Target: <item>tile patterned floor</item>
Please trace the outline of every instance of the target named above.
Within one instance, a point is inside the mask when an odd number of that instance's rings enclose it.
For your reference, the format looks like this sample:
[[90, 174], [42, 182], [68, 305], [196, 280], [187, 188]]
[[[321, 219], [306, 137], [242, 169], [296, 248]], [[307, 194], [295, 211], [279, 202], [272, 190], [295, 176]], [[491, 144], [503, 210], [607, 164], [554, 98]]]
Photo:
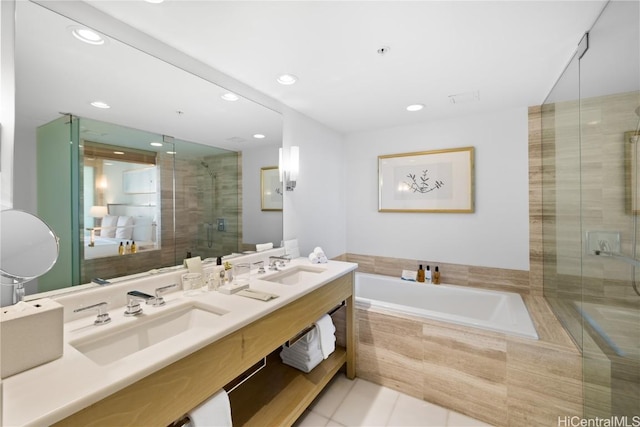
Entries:
[[344, 375], [339, 373], [331, 382], [297, 422], [294, 427], [357, 427], [389, 426], [396, 427], [425, 427], [429, 426], [446, 427], [473, 427], [490, 425], [419, 399], [406, 395], [385, 387], [358, 378], [353, 381], [348, 380]]

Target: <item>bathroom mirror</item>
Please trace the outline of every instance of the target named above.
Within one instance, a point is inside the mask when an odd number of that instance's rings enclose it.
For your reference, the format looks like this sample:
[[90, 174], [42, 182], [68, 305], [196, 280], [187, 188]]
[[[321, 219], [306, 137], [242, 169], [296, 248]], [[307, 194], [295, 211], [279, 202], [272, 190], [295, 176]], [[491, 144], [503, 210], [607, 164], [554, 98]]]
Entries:
[[58, 258], [58, 239], [48, 225], [33, 214], [17, 210], [5, 210], [0, 213], [0, 275], [13, 280], [16, 287], [16, 297], [13, 302], [21, 301], [24, 294], [22, 284], [27, 281], [43, 275], [54, 266]]
[[[88, 215], [92, 207], [105, 207], [110, 201], [90, 204], [83, 192], [67, 187], [62, 194], [53, 193], [42, 199], [38, 198], [38, 165], [37, 132], [42, 126], [65, 117], [79, 117], [80, 121], [107, 124], [155, 134], [158, 142], [164, 143], [163, 182], [168, 179], [167, 187], [161, 187], [162, 217], [172, 221], [162, 224], [162, 245], [173, 248], [172, 255], [153, 267], [180, 264], [188, 252], [210, 256], [216, 250], [211, 238], [225, 239], [236, 250], [218, 249], [228, 252], [248, 250], [257, 243], [269, 241], [279, 244], [282, 239], [282, 212], [261, 212], [259, 171], [261, 167], [277, 164], [278, 150], [282, 143], [282, 118], [280, 114], [243, 97], [230, 102], [221, 97], [230, 91], [107, 36], [100, 46], [80, 42], [71, 34], [80, 24], [31, 1], [17, 1], [16, 6], [16, 112], [14, 207], [36, 213], [68, 204], [72, 214], [68, 224], [59, 230], [51, 224], [62, 245], [72, 241], [84, 246], [84, 230], [100, 222], [101, 217]], [[125, 146], [132, 143], [132, 138], [113, 139], [115, 132], [99, 127], [80, 127], [72, 131], [80, 136], [78, 144], [87, 141]], [[194, 219], [192, 201], [180, 198], [180, 192], [214, 198], [218, 208], [214, 213], [205, 200], [201, 219]], [[118, 277], [147, 270], [149, 266], [130, 261], [108, 271]], [[233, 182], [223, 182], [221, 172], [213, 170], [218, 155], [236, 158], [225, 166], [235, 178]], [[68, 266], [78, 262], [81, 250], [73, 254], [61, 253], [58, 265]], [[108, 103], [110, 108], [97, 108], [91, 105], [94, 100]], [[75, 276], [65, 287], [88, 282]], [[189, 236], [176, 235], [176, 230], [185, 230], [193, 227]], [[191, 173], [190, 180], [178, 181], [181, 174]], [[222, 188], [236, 187], [236, 192], [223, 194]], [[252, 231], [248, 224], [267, 224]], [[82, 179], [78, 174], [69, 178], [70, 182]], [[237, 228], [235, 237], [231, 237], [230, 229]], [[253, 138], [255, 134], [266, 135], [261, 139]], [[266, 230], [272, 234], [257, 234]], [[95, 276], [103, 275], [95, 269]]]

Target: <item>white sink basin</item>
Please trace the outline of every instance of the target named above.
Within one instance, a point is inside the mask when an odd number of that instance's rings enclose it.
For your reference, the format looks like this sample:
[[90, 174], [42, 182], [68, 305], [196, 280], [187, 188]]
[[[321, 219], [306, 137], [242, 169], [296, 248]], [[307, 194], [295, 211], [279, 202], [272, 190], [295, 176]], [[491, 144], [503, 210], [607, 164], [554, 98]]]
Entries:
[[261, 280], [278, 283], [286, 285], [295, 285], [310, 279], [314, 279], [316, 275], [325, 271], [324, 268], [305, 266], [296, 266], [278, 273], [275, 273]]
[[106, 365], [161, 342], [199, 328], [210, 328], [220, 316], [226, 313], [224, 310], [214, 311], [193, 306], [184, 306], [155, 315], [144, 315], [125, 325], [121, 328], [113, 329], [71, 342], [72, 346], [99, 365]]

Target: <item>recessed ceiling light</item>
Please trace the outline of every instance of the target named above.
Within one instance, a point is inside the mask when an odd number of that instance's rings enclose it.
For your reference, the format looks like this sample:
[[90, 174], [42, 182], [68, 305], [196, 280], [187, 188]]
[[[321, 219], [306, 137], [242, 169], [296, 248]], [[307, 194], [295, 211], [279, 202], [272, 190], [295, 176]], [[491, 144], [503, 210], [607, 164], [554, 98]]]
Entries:
[[150, 145], [156, 147], [162, 147], [163, 145], [162, 143], [158, 142], [151, 142]]
[[290, 74], [282, 74], [284, 75], [280, 75], [277, 79], [278, 83], [285, 85], [291, 85], [295, 83], [296, 83], [298, 78], [294, 75]]
[[406, 107], [407, 112], [408, 111], [413, 112], [421, 110], [425, 107], [424, 106], [423, 104], [413, 104]]
[[109, 162], [104, 162], [104, 166], [111, 166], [114, 164]]
[[125, 153], [121, 151], [114, 151], [113, 153], [117, 155], [124, 155]]
[[106, 103], [101, 101], [93, 101], [95, 102], [91, 102], [91, 105], [97, 108], [106, 109], [107, 109], [111, 108], [109, 104]]
[[145, 0], [146, 2], [154, 4], [159, 4], [164, 2], [164, 0]]
[[101, 35], [95, 31], [85, 27], [79, 26], [72, 26], [68, 27], [71, 31], [74, 37], [83, 42], [94, 45], [101, 45], [105, 43], [105, 39]]
[[229, 93], [222, 94], [221, 98], [227, 101], [237, 101], [239, 98], [240, 97], [233, 93]]
[[166, 153], [172, 155], [174, 155], [178, 152], [172, 151], [167, 151]]
[[257, 139], [264, 139], [265, 137], [265, 135], [263, 134], [254, 134], [253, 137]]

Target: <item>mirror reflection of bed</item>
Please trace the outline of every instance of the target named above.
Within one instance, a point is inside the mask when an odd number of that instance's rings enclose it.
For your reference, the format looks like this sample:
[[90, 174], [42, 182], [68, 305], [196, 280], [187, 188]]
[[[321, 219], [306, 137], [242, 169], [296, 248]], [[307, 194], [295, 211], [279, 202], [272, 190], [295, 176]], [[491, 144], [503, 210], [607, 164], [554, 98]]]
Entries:
[[[130, 254], [133, 250], [133, 246], [135, 241], [135, 252], [142, 252], [151, 250], [160, 249], [160, 241], [156, 219], [161, 214], [157, 205], [107, 204], [107, 214], [100, 219], [100, 226], [86, 228], [85, 242], [89, 242], [84, 249], [84, 259], [90, 259]], [[121, 243], [124, 249], [123, 253], [118, 252]], [[93, 230], [93, 240], [91, 235]]]

